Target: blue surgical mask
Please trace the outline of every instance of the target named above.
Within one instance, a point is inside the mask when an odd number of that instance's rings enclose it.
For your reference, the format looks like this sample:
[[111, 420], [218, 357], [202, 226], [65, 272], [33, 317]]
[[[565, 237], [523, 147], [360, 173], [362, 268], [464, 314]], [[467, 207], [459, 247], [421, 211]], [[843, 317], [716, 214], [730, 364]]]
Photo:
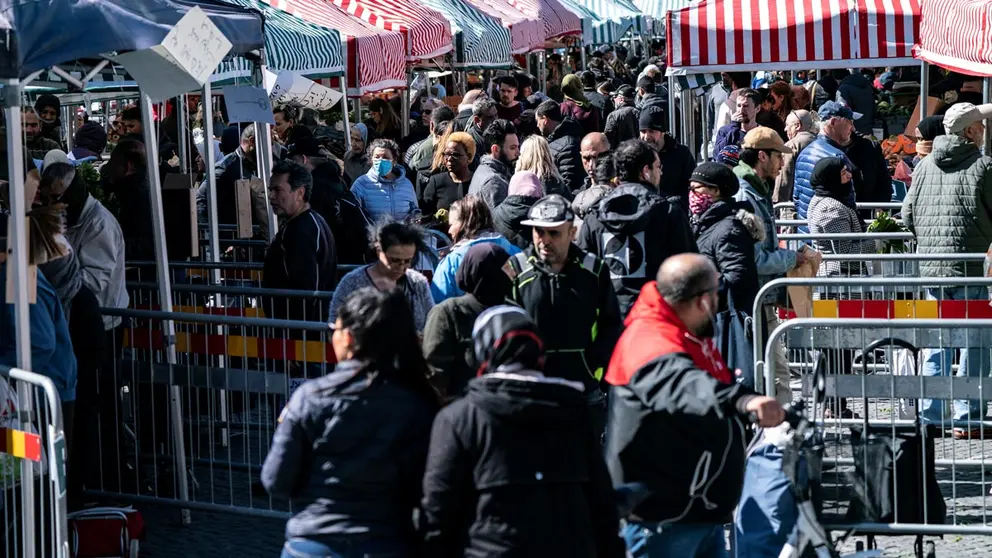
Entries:
[[373, 167], [375, 171], [377, 176], [382, 177], [386, 176], [391, 172], [392, 168], [392, 161], [385, 159], [380, 159], [373, 162]]

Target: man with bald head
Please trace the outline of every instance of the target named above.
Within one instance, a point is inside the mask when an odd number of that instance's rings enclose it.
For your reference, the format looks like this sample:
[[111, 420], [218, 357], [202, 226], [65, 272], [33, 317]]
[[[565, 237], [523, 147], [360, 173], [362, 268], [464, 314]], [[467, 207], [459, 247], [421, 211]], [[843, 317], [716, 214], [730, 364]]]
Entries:
[[784, 410], [774, 398], [758, 395], [734, 381], [713, 340], [713, 320], [719, 299], [720, 273], [708, 257], [697, 254], [682, 254], [669, 257], [659, 269], [656, 280], [645, 284], [626, 322], [627, 326], [615, 348], [605, 379], [611, 386], [605, 456], [615, 486], [628, 483], [642, 483], [650, 494], [627, 518], [622, 533], [629, 550], [639, 549], [636, 555], [649, 558], [674, 556], [727, 557], [723, 525], [728, 522], [741, 494], [745, 461], [745, 426], [749, 414], [763, 427], [775, 427], [784, 420]]
[[457, 131], [467, 131], [473, 117], [473, 109], [475, 102], [482, 98], [488, 97], [483, 89], [472, 89], [466, 93], [458, 107], [458, 111], [454, 120]]
[[592, 186], [595, 182], [595, 172], [598, 159], [605, 154], [609, 153], [611, 148], [610, 144], [605, 134], [598, 132], [593, 132], [586, 135], [580, 143], [580, 151], [583, 167], [586, 173], [583, 184], [583, 190]]

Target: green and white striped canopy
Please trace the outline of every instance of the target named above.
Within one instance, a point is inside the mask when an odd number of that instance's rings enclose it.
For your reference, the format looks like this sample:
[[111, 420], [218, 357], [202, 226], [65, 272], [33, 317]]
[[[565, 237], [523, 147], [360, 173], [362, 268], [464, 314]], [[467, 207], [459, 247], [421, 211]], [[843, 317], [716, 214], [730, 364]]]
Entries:
[[455, 41], [455, 66], [461, 69], [484, 69], [507, 68], [511, 66], [512, 62], [510, 30], [504, 26], [500, 20], [481, 11], [470, 4], [461, 0], [419, 0], [426, 6], [438, 11], [450, 22]]
[[563, 5], [582, 19], [583, 29], [583, 43], [595, 45], [615, 43], [620, 39], [632, 28], [637, 30], [644, 26], [640, 12], [627, 0], [561, 0]]
[[[274, 7], [260, 0], [222, 0], [228, 3], [257, 10], [263, 14], [265, 22], [265, 59], [267, 67], [273, 71], [290, 71], [312, 79], [344, 75], [344, 59], [341, 46], [341, 36], [337, 30], [313, 24]], [[216, 85], [237, 81], [252, 76], [252, 63], [242, 57], [234, 57], [223, 62], [210, 80]]]
[[682, 9], [698, 2], [698, 0], [630, 0], [640, 9], [643, 14], [652, 20], [654, 33], [663, 37], [665, 33], [665, 19], [669, 11]]

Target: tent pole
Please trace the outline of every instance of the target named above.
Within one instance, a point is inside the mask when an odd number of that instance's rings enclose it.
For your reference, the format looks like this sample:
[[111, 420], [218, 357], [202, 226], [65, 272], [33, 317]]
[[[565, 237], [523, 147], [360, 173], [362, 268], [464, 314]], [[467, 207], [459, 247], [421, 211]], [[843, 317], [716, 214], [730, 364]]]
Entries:
[[177, 143], [179, 150], [180, 172], [187, 175], [190, 171], [191, 163], [189, 159], [190, 146], [187, 143], [187, 138], [186, 129], [188, 120], [187, 117], [187, 94], [184, 94], [174, 99], [177, 104], [176, 108], [177, 124]]
[[407, 72], [406, 79], [406, 88], [401, 92], [402, 104], [402, 109], [401, 113], [402, 123], [401, 129], [404, 138], [410, 134], [410, 127], [411, 109], [410, 105], [411, 101], [410, 90], [412, 83], [412, 70]]
[[928, 92], [930, 87], [929, 80], [929, 65], [926, 61], [921, 61], [920, 96], [919, 102], [920, 106], [920, 120], [927, 117], [928, 99]]
[[[255, 142], [258, 174], [263, 183], [263, 189], [268, 219], [268, 241], [271, 243], [277, 233], [278, 225], [268, 194], [273, 160], [273, 150], [270, 124], [255, 121]], [[265, 86], [264, 79], [266, 66], [263, 62], [260, 66], [260, 73], [263, 89]]]
[[346, 80], [346, 74], [344, 73], [340, 76], [339, 81], [342, 95], [341, 104], [341, 108], [343, 116], [344, 135], [345, 141], [346, 153], [351, 152], [351, 133], [350, 131], [351, 125], [349, 116]]
[[[32, 370], [31, 339], [28, 296], [28, 285], [27, 226], [26, 219], [27, 203], [24, 187], [25, 174], [21, 114], [21, 85], [15, 82], [5, 88], [6, 94], [4, 110], [6, 121], [6, 143], [8, 147], [10, 213], [8, 246], [7, 251], [12, 273], [14, 299], [6, 302], [14, 305], [15, 325], [14, 331], [17, 367], [28, 371]], [[23, 555], [27, 558], [35, 558], [35, 487], [33, 482], [20, 482]], [[20, 390], [18, 398], [19, 411], [28, 417], [33, 416], [32, 409], [33, 403], [30, 390]], [[31, 460], [21, 459], [21, 479], [33, 479], [33, 464]]]
[[[668, 92], [669, 114], [669, 133], [675, 134], [676, 124], [675, 81], [675, 76], [668, 76]], [[680, 140], [684, 142], [685, 138], [680, 138]]]
[[[983, 79], [983, 103], [989, 103], [992, 96], [992, 78], [987, 77]], [[986, 127], [984, 142], [984, 154], [992, 153], [992, 132]]]
[[[165, 234], [164, 215], [159, 172], [149, 172], [150, 198], [154, 232], [154, 248], [157, 263], [156, 267], [159, 290], [159, 302], [161, 310], [166, 313], [173, 313], [173, 304]], [[189, 501], [189, 491], [184, 436], [184, 428], [181, 401], [182, 392], [180, 386], [171, 386], [170, 391], [170, 408], [179, 496], [180, 501]], [[144, 123], [143, 130], [147, 162], [151, 163], [158, 160], [158, 144], [156, 130], [153, 124], [153, 106], [151, 98], [142, 91], [140, 97]], [[167, 362], [171, 368], [177, 364], [175, 340], [175, 322], [167, 318], [162, 323]], [[183, 525], [191, 524], [190, 508], [181, 508], [181, 521]]]

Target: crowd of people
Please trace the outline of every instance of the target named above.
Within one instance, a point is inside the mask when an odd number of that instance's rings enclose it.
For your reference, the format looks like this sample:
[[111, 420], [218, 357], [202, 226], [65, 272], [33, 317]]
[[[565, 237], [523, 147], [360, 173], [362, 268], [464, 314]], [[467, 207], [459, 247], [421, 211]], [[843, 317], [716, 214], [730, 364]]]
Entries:
[[[890, 166], [873, 132], [873, 85], [859, 72], [831, 72], [804, 85], [730, 72], [705, 97], [713, 149], [699, 158], [668, 128], [671, 111], [660, 58], [641, 58], [621, 47], [595, 50], [586, 69], [554, 60], [547, 84], [519, 71], [487, 80], [449, 106], [443, 86], [430, 86], [412, 102], [410, 132], [404, 134], [395, 100], [377, 98], [367, 105], [368, 120], [350, 128], [348, 149], [328, 139], [313, 115], [289, 106], [274, 109], [275, 157], [266, 193], [259, 188], [255, 124], [230, 124], [192, 104], [193, 119], [218, 118], [219, 137], [176, 142], [176, 109], [159, 123], [159, 161], [146, 161], [141, 111], [125, 108], [108, 134], [80, 121], [71, 155], [64, 150], [57, 98], [46, 94], [22, 111], [29, 192], [38, 189], [32, 210], [32, 263], [37, 264], [38, 304], [31, 307], [34, 366], [54, 380], [62, 398], [68, 439], [87, 448], [95, 432], [116, 432], [106, 373], [121, 345], [122, 321], [99, 310], [129, 306], [124, 261], [153, 259], [148, 177], [178, 172], [178, 144], [190, 146], [191, 174], [203, 173], [204, 149], [217, 149], [215, 192], [201, 175], [193, 211], [205, 224], [214, 198], [220, 224], [237, 224], [239, 190], [249, 195], [258, 239], [278, 225], [264, 252], [263, 288], [333, 293], [333, 299], [264, 297], [263, 312], [270, 318], [329, 323], [336, 365], [291, 393], [260, 477], [269, 494], [295, 502], [283, 556], [725, 556], [724, 525], [739, 500], [748, 420], [767, 427], [779, 425], [792, 395], [784, 346], [771, 365], [778, 389], [770, 397], [756, 393], [753, 373], [727, 364], [715, 339], [717, 315], [731, 308], [751, 315], [759, 287], [827, 254], [870, 253], [875, 247], [863, 240], [813, 240], [796, 251], [780, 246], [774, 203], [794, 202], [801, 233], [862, 233], [867, 229], [856, 202], [891, 201]], [[991, 160], [979, 151], [992, 106], [960, 102], [918, 124], [918, 154], [902, 216], [924, 252], [984, 252], [992, 242]], [[82, 157], [103, 157], [109, 139], [113, 143], [93, 193], [76, 166]], [[959, 261], [925, 263], [923, 277], [982, 274]], [[91, 457], [71, 451], [72, 504], [77, 503]], [[0, 363], [13, 363], [13, 311], [5, 310], [0, 335]], [[816, 271], [824, 275], [867, 275], [864, 262], [824, 262]], [[956, 403], [955, 420], [978, 420], [983, 410], [966, 401]], [[767, 332], [779, 319], [770, 301], [754, 316]], [[451, 245], [432, 251], [427, 228], [448, 235]], [[974, 298], [974, 292], [944, 289], [932, 297]], [[988, 369], [987, 355], [973, 354], [972, 375]], [[99, 429], [83, 428], [79, 416], [101, 416]], [[951, 359], [927, 356], [932, 376]], [[339, 277], [339, 263], [358, 267]], [[845, 404], [833, 412], [851, 417]]]

